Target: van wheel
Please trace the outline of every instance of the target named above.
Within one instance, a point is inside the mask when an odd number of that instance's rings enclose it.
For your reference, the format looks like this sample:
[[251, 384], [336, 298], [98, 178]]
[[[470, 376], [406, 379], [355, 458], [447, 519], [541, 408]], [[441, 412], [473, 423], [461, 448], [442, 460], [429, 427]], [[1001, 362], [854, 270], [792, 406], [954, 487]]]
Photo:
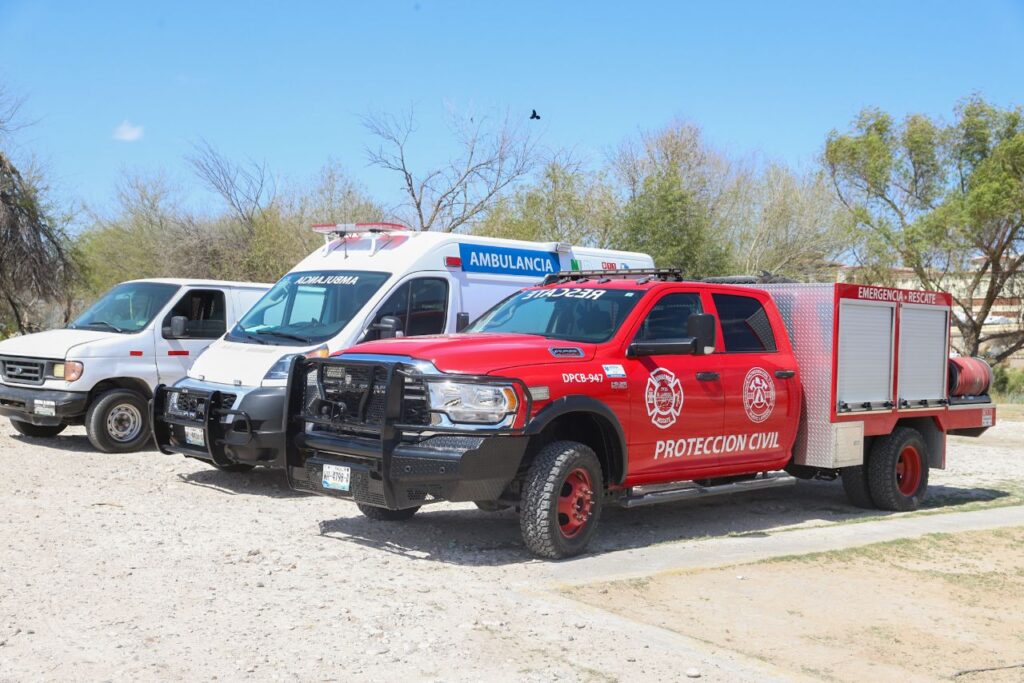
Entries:
[[103, 393], [94, 400], [87, 411], [85, 425], [89, 440], [96, 449], [108, 453], [125, 453], [139, 450], [146, 444], [150, 434], [148, 407], [147, 400], [137, 392], [123, 389], [115, 389]]
[[596, 530], [600, 516], [604, 485], [601, 466], [593, 450], [584, 444], [568, 441], [557, 441], [543, 448], [530, 466], [522, 492], [520, 519], [521, 532], [528, 549], [538, 556], [555, 559], [577, 555], [583, 552]]
[[891, 434], [875, 441], [867, 465], [867, 481], [872, 500], [879, 509], [895, 511], [910, 511], [918, 509], [927, 491], [929, 475], [928, 452], [923, 437], [917, 430], [907, 427], [897, 427]]
[[65, 430], [67, 425], [62, 424], [58, 425], [35, 425], [30, 423], [17, 420], [12, 418], [10, 421], [14, 429], [24, 436], [43, 438], [56, 436]]
[[420, 507], [405, 508], [396, 510], [358, 503], [357, 507], [367, 518], [377, 521], [404, 521], [412, 518]]
[[253, 465], [242, 463], [234, 463], [227, 465], [222, 465], [210, 462], [212, 466], [220, 471], [234, 473], [248, 472], [254, 469]]

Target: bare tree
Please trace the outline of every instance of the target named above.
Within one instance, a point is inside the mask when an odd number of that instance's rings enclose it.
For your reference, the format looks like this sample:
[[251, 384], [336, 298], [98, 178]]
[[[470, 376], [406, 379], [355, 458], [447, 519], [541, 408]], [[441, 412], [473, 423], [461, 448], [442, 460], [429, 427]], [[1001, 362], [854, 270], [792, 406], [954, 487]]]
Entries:
[[211, 190], [222, 197], [234, 213], [244, 228], [251, 232], [254, 228], [257, 218], [263, 217], [264, 211], [274, 200], [276, 188], [265, 163], [250, 160], [245, 164], [231, 161], [204, 139], [194, 146], [194, 152], [186, 158], [201, 181]]
[[465, 117], [454, 119], [450, 125], [461, 152], [440, 167], [419, 174], [413, 170], [410, 155], [410, 139], [417, 129], [414, 113], [412, 109], [400, 116], [378, 113], [364, 117], [363, 124], [379, 141], [378, 146], [366, 148], [370, 164], [398, 173], [402, 177], [403, 189], [407, 197], [403, 207], [415, 229], [451, 232], [475, 222], [498, 200], [507, 189], [531, 171], [535, 164], [536, 140], [511, 123], [507, 114], [495, 125], [486, 117]]

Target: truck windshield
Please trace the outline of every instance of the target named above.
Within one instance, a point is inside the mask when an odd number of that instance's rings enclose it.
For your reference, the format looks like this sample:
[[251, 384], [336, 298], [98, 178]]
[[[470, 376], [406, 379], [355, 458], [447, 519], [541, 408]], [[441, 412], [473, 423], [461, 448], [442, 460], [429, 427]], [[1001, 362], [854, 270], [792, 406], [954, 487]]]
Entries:
[[129, 282], [120, 284], [110, 290], [68, 326], [72, 329], [91, 329], [108, 331], [125, 334], [136, 333], [148, 326], [153, 319], [165, 306], [174, 294], [180, 289], [180, 285], [148, 282]]
[[514, 333], [538, 335], [550, 338], [576, 342], [599, 343], [610, 339], [643, 295], [643, 291], [608, 289], [595, 289], [583, 287], [557, 287], [522, 291], [505, 300], [485, 314], [464, 331], [468, 333]]
[[306, 345], [323, 342], [335, 336], [354, 318], [389, 277], [389, 273], [358, 271], [316, 271], [288, 273], [256, 303], [227, 336], [227, 340], [244, 343], [268, 343], [280, 345]]

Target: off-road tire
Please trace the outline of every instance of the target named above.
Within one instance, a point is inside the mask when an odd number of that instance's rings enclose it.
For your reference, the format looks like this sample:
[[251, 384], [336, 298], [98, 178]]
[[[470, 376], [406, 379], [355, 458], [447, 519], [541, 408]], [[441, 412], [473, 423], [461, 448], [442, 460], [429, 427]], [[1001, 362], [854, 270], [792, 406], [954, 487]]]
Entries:
[[856, 507], [867, 509], [878, 509], [869, 492], [867, 478], [867, 468], [862, 466], [840, 468], [840, 477], [844, 491], [850, 504]]
[[[85, 425], [89, 441], [97, 450], [107, 453], [126, 453], [140, 450], [148, 444], [151, 435], [149, 407], [147, 399], [137, 392], [124, 389], [115, 389], [103, 393], [96, 398], [89, 407], [86, 414]], [[122, 441], [113, 437], [108, 429], [108, 422], [111, 412], [123, 407], [133, 407], [140, 422], [137, 431], [132, 438]], [[132, 418], [136, 417], [134, 412]]]
[[[894, 511], [910, 511], [918, 509], [926, 494], [929, 475], [928, 452], [923, 436], [917, 430], [907, 427], [897, 427], [890, 435], [877, 439], [873, 445], [867, 465], [867, 478], [869, 491], [874, 504], [880, 509]], [[907, 450], [915, 452], [917, 472], [914, 481], [909, 482], [911, 490], [901, 490], [901, 484], [898, 479], [897, 470], [902, 454], [906, 457]]]
[[368, 518], [375, 521], [403, 521], [411, 519], [419, 509], [419, 507], [404, 508], [396, 510], [358, 503], [356, 507]]
[[[569, 441], [558, 441], [547, 445], [537, 455], [530, 466], [523, 486], [520, 505], [520, 528], [527, 548], [535, 555], [551, 559], [570, 557], [583, 552], [596, 531], [600, 517], [604, 487], [603, 474], [598, 458], [591, 448], [581, 443]], [[558, 511], [559, 499], [570, 475], [581, 469], [589, 475], [592, 492], [588, 517], [576, 534], [570, 538], [563, 532]]]
[[223, 465], [211, 462], [210, 464], [219, 471], [233, 473], [241, 473], [248, 472], [254, 469], [255, 466], [243, 463], [234, 463], [227, 465]]
[[46, 438], [55, 437], [66, 429], [67, 425], [62, 424], [58, 425], [35, 425], [27, 422], [11, 419], [10, 421], [14, 429], [24, 436], [40, 438]]

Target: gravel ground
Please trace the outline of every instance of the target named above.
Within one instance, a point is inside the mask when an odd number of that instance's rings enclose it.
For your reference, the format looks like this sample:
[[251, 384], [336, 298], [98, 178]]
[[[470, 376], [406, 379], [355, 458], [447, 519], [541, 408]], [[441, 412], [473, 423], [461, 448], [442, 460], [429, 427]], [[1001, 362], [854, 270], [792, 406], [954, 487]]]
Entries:
[[[92, 452], [80, 427], [51, 440], [24, 438], [0, 424], [0, 465], [7, 474], [0, 498], [0, 680], [76, 679], [81, 680], [171, 679], [466, 680], [611, 680], [637, 678], [676, 679], [693, 667], [707, 680], [761, 680], [792, 675], [727, 650], [662, 631], [553, 594], [546, 564], [531, 559], [522, 546], [514, 512], [482, 513], [471, 505], [439, 505], [402, 524], [371, 523], [347, 503], [290, 492], [282, 474], [263, 470], [241, 475], [218, 472], [199, 462], [149, 451], [121, 457]], [[838, 483], [800, 483], [792, 488], [634, 510], [608, 509], [593, 550], [612, 559], [616, 551], [662, 543], [713, 543], [715, 537], [884, 517], [848, 508]], [[1004, 422], [978, 440], [951, 439], [948, 471], [933, 473], [933, 504], [945, 511], [1021, 502], [1023, 422]]]

